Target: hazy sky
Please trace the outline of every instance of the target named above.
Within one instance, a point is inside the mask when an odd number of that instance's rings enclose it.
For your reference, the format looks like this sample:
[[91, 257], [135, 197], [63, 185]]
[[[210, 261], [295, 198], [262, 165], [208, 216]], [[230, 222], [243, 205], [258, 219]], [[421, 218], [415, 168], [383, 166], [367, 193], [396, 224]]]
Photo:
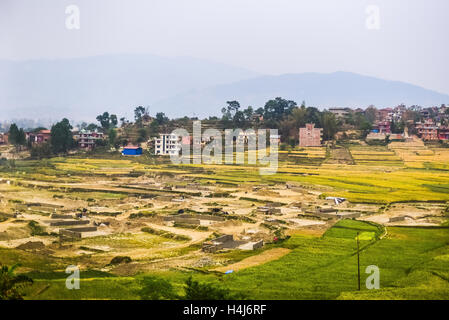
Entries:
[[[275, 74], [287, 73], [349, 71], [394, 80], [404, 81], [449, 94], [449, 37], [448, 0], [283, 0], [55, 0], [0, 0], [0, 59], [26, 59], [61, 58], [120, 53], [148, 53], [166, 56], [191, 56], [243, 67], [262, 73]], [[68, 30], [65, 23], [67, 16], [64, 9], [72, 3], [80, 8], [80, 30]], [[375, 30], [366, 28], [367, 13], [366, 9], [370, 4], [379, 7], [380, 29]]]

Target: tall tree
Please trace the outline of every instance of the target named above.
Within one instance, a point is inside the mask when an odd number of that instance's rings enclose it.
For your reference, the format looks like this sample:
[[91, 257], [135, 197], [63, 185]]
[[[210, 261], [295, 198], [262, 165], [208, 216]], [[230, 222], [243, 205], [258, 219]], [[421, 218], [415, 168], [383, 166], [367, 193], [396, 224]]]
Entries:
[[296, 102], [295, 102], [291, 100], [287, 100], [280, 97], [278, 97], [273, 100], [270, 100], [265, 104], [264, 109], [264, 120], [269, 120], [280, 121], [286, 115], [290, 114], [293, 108], [297, 106]]
[[313, 123], [317, 126], [321, 124], [321, 120], [322, 114], [317, 108], [313, 107], [307, 107], [306, 110], [306, 122], [309, 123]]
[[107, 132], [112, 126], [112, 128], [117, 126], [118, 122], [117, 120], [117, 116], [114, 114], [110, 114], [107, 111], [102, 114], [97, 116], [96, 119], [99, 123], [100, 122], [102, 128], [104, 132]]
[[68, 119], [64, 118], [63, 120], [59, 122], [52, 126], [51, 131], [51, 143], [52, 149], [54, 153], [66, 153], [69, 149], [73, 147], [73, 138], [71, 130], [73, 128], [70, 124]]
[[365, 116], [369, 123], [370, 122], [372, 124], [376, 121], [377, 115], [377, 110], [374, 106], [370, 105], [365, 111]]
[[26, 145], [26, 139], [25, 134], [22, 128], [19, 129], [15, 123], [12, 123], [9, 130], [9, 142], [15, 146], [17, 149], [18, 147]]
[[146, 112], [146, 110], [143, 106], [139, 106], [135, 108], [134, 113], [135, 121], [139, 126], [142, 125], [142, 121], [144, 116]]
[[321, 119], [321, 123], [323, 130], [323, 136], [324, 140], [332, 140], [334, 137], [337, 131], [337, 121], [334, 114], [333, 114], [329, 112], [324, 112]]
[[222, 119], [224, 122], [228, 122], [232, 120], [233, 120], [235, 114], [239, 111], [240, 107], [240, 103], [239, 102], [234, 100], [235, 101], [227, 101], [227, 106], [223, 108], [222, 107], [221, 113], [222, 111]]
[[10, 125], [9, 132], [9, 142], [14, 145], [15, 145], [18, 138], [19, 132], [19, 130], [16, 124], [14, 123]]
[[251, 117], [253, 116], [254, 112], [254, 111], [252, 107], [253, 106], [248, 106], [243, 112], [243, 113], [247, 122], [251, 121]]
[[110, 128], [108, 132], [108, 139], [110, 147], [114, 147], [116, 148], [118, 147], [117, 140], [117, 134], [116, 129], [112, 128]]
[[94, 131], [99, 129], [98, 125], [97, 125], [93, 123], [90, 124], [85, 127], [85, 129], [90, 131]]
[[292, 111], [290, 116], [294, 123], [297, 128], [302, 127], [305, 125], [306, 121], [306, 117], [307, 115], [305, 106], [301, 106], [300, 108], [295, 107]]
[[161, 112], [159, 112], [158, 114], [157, 112], [155, 119], [156, 117], [156, 121], [158, 125], [164, 125], [168, 123], [169, 121], [168, 117], [166, 117], [165, 113]]
[[110, 117], [110, 127], [116, 127], [118, 123], [117, 116], [115, 114], [111, 114]]

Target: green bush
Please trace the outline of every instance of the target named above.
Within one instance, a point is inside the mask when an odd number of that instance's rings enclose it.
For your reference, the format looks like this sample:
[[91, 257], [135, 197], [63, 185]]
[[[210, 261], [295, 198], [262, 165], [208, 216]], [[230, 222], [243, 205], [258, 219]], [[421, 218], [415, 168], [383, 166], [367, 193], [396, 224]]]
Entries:
[[49, 235], [46, 231], [45, 233], [45, 229], [39, 225], [39, 223], [33, 220], [28, 223], [28, 227], [30, 228], [31, 232], [31, 236], [47, 236]]
[[48, 143], [44, 143], [40, 145], [37, 145], [31, 148], [30, 153], [31, 158], [36, 159], [50, 158], [53, 154], [51, 149], [51, 145]]
[[182, 299], [189, 300], [236, 300], [245, 298], [240, 294], [233, 294], [229, 289], [218, 286], [211, 283], [201, 283], [192, 279], [190, 276], [185, 283], [185, 295]]
[[132, 259], [128, 256], [117, 256], [113, 258], [109, 264], [110, 265], [115, 265], [123, 263], [128, 263], [132, 262]]
[[137, 293], [143, 300], [170, 300], [179, 299], [178, 295], [174, 291], [174, 289], [170, 282], [164, 279], [153, 276], [146, 276], [139, 282], [142, 287]]
[[157, 213], [148, 211], [140, 211], [142, 212], [134, 213], [130, 214], [129, 218], [132, 219], [146, 217], [154, 217], [158, 214]]

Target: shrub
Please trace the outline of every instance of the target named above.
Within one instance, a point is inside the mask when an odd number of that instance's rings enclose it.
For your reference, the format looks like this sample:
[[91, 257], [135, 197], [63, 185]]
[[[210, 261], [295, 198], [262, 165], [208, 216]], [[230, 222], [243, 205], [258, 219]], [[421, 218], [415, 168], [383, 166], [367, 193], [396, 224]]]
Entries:
[[206, 197], [211, 198], [227, 198], [232, 197], [230, 192], [215, 192], [217, 193], [212, 193], [206, 196]]
[[113, 258], [109, 264], [110, 265], [117, 265], [123, 263], [128, 263], [132, 262], [132, 259], [128, 256], [117, 256]]
[[49, 235], [46, 231], [45, 233], [45, 229], [39, 225], [39, 223], [33, 220], [28, 223], [28, 227], [30, 228], [31, 232], [31, 236], [47, 236]]
[[218, 286], [211, 283], [201, 283], [192, 279], [190, 276], [185, 283], [185, 295], [183, 298], [186, 300], [234, 300], [243, 299], [242, 295], [232, 294], [229, 289]]
[[141, 229], [141, 231], [166, 238], [181, 241], [186, 241], [191, 240], [191, 238], [187, 236], [175, 234], [167, 231], [159, 230], [154, 229], [149, 227], [145, 227]]
[[153, 217], [157, 215], [155, 212], [145, 211], [140, 211], [142, 212], [134, 213], [130, 214], [129, 218], [132, 219], [146, 217]]
[[20, 265], [15, 265], [11, 267], [5, 266], [0, 265], [0, 300], [23, 300], [23, 294], [19, 291], [24, 287], [32, 284], [34, 280], [24, 275], [15, 275], [14, 270]]
[[174, 291], [173, 286], [167, 280], [153, 276], [146, 276], [139, 282], [142, 287], [137, 293], [142, 299], [147, 300], [168, 300], [179, 299], [178, 295]]
[[30, 153], [31, 158], [36, 159], [48, 158], [52, 156], [52, 152], [51, 147], [49, 143], [43, 143], [43, 144], [32, 147]]

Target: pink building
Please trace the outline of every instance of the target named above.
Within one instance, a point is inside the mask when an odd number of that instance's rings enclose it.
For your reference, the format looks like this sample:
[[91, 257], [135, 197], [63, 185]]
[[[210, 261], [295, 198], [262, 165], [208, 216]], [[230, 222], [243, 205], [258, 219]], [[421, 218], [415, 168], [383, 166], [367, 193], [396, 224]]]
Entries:
[[321, 146], [322, 130], [324, 129], [319, 128], [315, 128], [315, 124], [311, 123], [310, 124], [306, 124], [306, 127], [302, 128], [299, 129], [299, 146], [302, 147], [316, 147]]
[[391, 123], [388, 121], [379, 121], [373, 128], [373, 130], [377, 130], [378, 133], [391, 133]]

